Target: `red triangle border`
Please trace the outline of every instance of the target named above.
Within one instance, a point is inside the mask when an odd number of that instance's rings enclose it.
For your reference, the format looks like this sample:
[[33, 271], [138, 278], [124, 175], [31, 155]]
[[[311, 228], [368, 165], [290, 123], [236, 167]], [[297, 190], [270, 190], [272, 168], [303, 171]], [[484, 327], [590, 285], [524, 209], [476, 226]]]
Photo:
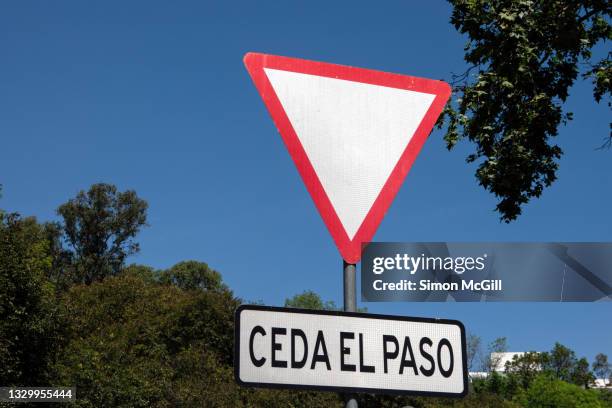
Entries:
[[[247, 53], [244, 58], [244, 63], [270, 114], [296, 166], [301, 177], [333, 239], [341, 255], [346, 262], [352, 264], [360, 261], [362, 243], [370, 242], [431, 131], [451, 94], [451, 88], [446, 82], [367, 69], [258, 53]], [[368, 213], [352, 240], [350, 240], [310, 161], [265, 72], [264, 68], [314, 75], [394, 88], [427, 93], [436, 95], [431, 105]]]

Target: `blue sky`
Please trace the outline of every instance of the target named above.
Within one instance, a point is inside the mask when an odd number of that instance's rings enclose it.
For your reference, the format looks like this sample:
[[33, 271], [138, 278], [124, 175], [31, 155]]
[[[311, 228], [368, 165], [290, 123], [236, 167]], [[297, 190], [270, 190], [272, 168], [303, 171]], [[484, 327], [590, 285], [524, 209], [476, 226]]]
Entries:
[[[184, 259], [204, 260], [220, 272], [239, 297], [280, 306], [285, 298], [310, 288], [326, 299], [342, 303], [341, 259], [243, 65], [242, 58], [248, 50], [331, 62], [445, 80], [463, 70], [463, 39], [448, 22], [451, 10], [446, 2], [274, 2], [116, 2], [3, 2], [0, 13], [0, 182], [3, 186], [2, 208], [47, 220], [56, 219], [55, 208], [94, 182], [110, 182], [122, 189], [134, 189], [150, 203], [149, 226], [139, 237], [143, 251], [131, 261], [164, 268]], [[612, 198], [612, 151], [595, 151], [608, 131], [609, 110], [592, 102], [590, 83], [579, 80], [572, 90], [567, 106], [576, 119], [561, 130], [557, 142], [565, 150], [557, 182], [539, 199], [525, 207], [523, 216], [511, 225], [501, 224], [494, 210], [496, 200], [475, 183], [473, 166], [463, 161], [471, 146], [465, 142], [449, 154], [444, 147], [441, 131], [433, 131], [375, 237], [376, 241], [612, 241], [612, 220], [609, 209]], [[585, 304], [479, 304], [372, 303], [361, 305], [376, 313], [456, 318], [486, 341], [507, 335], [511, 350], [547, 350], [558, 340], [591, 359], [599, 351], [612, 355], [611, 303]]]

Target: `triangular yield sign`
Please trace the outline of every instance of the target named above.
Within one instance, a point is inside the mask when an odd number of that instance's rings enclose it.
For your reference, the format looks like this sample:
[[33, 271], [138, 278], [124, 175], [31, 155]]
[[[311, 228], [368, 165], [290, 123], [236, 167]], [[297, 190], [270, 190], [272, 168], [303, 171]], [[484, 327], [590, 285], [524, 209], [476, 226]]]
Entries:
[[345, 261], [349, 263], [359, 262], [362, 244], [370, 241], [400, 187], [450, 95], [450, 87], [445, 82], [352, 67], [249, 52], [243, 60], [273, 119], [306, 186]]

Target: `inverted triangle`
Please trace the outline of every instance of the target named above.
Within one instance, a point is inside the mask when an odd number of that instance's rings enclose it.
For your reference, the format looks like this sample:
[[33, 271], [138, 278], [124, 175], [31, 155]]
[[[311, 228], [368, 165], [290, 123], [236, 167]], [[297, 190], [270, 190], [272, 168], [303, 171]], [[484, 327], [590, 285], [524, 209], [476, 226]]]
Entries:
[[250, 53], [245, 56], [245, 63], [320, 213], [345, 261], [355, 263], [360, 259], [361, 245], [370, 241], [434, 124], [450, 94], [450, 87], [445, 82], [318, 62], [260, 54]]
[[429, 108], [436, 95], [395, 88], [384, 87], [358, 82], [266, 68], [265, 71], [308, 157], [350, 240], [352, 240]]

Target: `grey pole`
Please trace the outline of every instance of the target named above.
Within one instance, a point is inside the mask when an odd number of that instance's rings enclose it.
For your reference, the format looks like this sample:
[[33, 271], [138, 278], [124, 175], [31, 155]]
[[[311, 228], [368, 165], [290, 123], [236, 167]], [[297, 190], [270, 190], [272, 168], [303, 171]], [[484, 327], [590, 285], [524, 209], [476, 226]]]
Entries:
[[[344, 311], [351, 312], [356, 312], [356, 265], [343, 262], [343, 276], [344, 298]], [[345, 407], [348, 408], [358, 408], [357, 400], [352, 396], [348, 395]]]
[[344, 311], [352, 312], [356, 312], [356, 265], [344, 262], [343, 266], [344, 280]]

